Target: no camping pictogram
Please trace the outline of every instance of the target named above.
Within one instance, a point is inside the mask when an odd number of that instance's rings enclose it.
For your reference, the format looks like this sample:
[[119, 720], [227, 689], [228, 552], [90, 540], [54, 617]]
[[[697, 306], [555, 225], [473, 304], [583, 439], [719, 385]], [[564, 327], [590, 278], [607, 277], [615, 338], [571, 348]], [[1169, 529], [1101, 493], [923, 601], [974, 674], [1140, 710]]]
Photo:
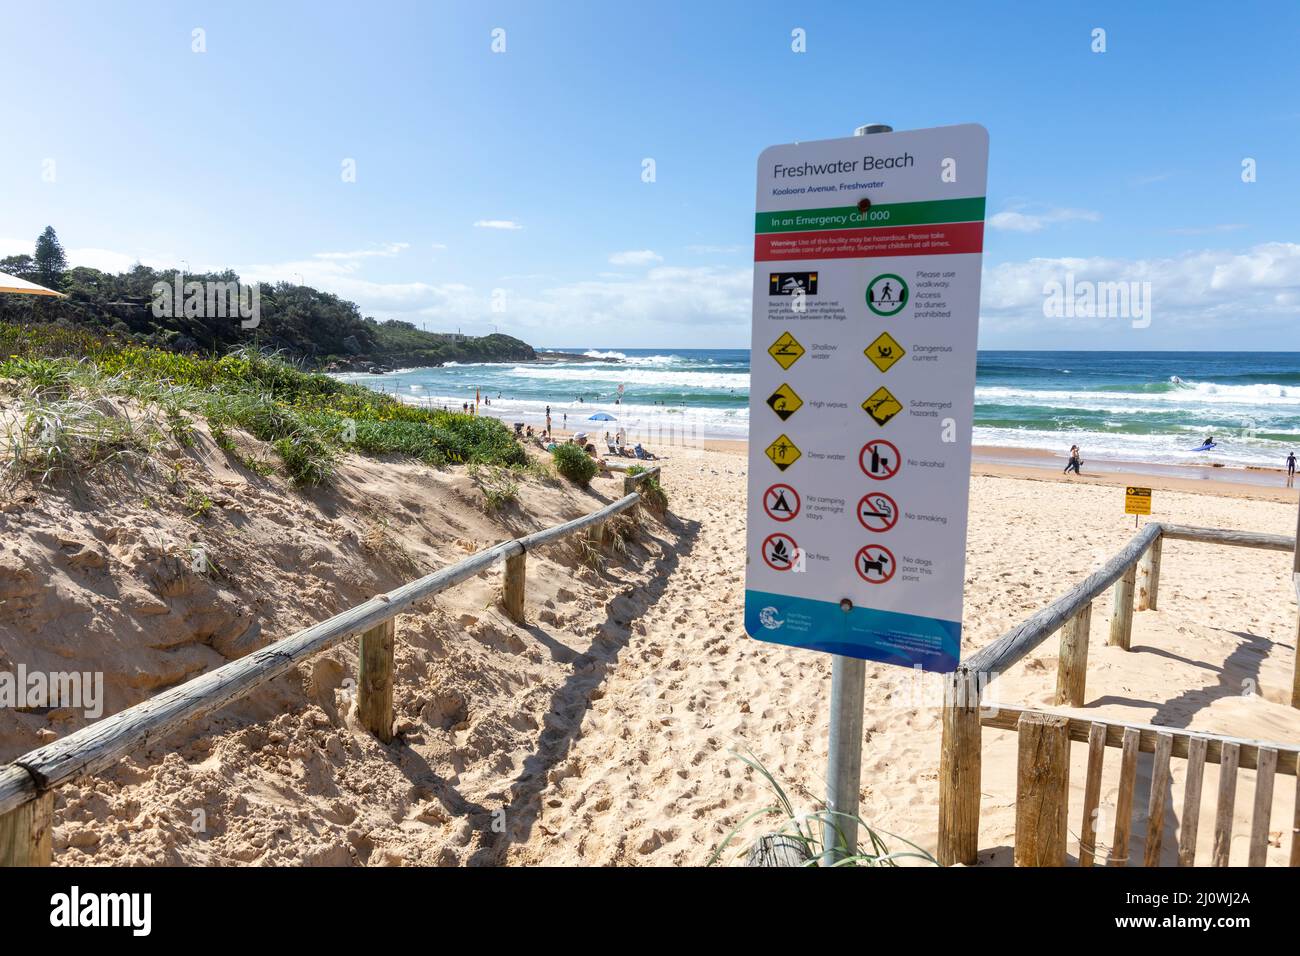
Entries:
[[859, 457], [860, 468], [866, 476], [875, 480], [885, 480], [894, 476], [900, 468], [900, 454], [896, 446], [884, 439], [878, 439], [867, 442], [862, 448]]
[[860, 549], [855, 556], [855, 568], [859, 576], [865, 581], [872, 584], [880, 584], [889, 581], [895, 572], [896, 563], [893, 554], [885, 547], [878, 545], [866, 545]]
[[767, 515], [774, 520], [783, 522], [792, 520], [798, 515], [801, 505], [798, 493], [792, 486], [782, 483], [771, 485], [764, 493], [763, 506]]
[[794, 539], [784, 533], [774, 533], [766, 538], [762, 545], [762, 556], [765, 563], [775, 571], [788, 571], [793, 570], [798, 559], [798, 547]]
[[861, 498], [858, 504], [857, 511], [858, 520], [865, 529], [874, 532], [884, 532], [890, 530], [897, 522], [899, 514], [898, 507], [893, 498], [881, 492], [871, 492]]

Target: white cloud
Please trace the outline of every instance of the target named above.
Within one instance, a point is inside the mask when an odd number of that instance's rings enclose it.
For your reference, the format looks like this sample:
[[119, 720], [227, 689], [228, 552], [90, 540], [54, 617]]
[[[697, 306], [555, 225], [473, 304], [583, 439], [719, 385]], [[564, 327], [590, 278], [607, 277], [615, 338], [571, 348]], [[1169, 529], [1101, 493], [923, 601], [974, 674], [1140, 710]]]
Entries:
[[443, 243], [438, 243], [436, 242], [431, 244], [431, 249], [436, 252], [439, 251], [444, 251], [448, 248], [447, 244]]
[[997, 213], [987, 219], [990, 228], [1007, 231], [1028, 232], [1037, 232], [1050, 224], [1069, 221], [1099, 221], [1101, 217], [1100, 213], [1091, 210], [1056, 208], [1040, 212], [1024, 212], [1017, 210], [1008, 210]]
[[[135, 254], [93, 247], [65, 248], [65, 255], [70, 267], [87, 267], [114, 274], [129, 271], [138, 263], [159, 269], [176, 267], [180, 261], [179, 257]], [[0, 237], [0, 257], [15, 255], [33, 255], [35, 241]]]
[[609, 256], [609, 263], [618, 266], [647, 266], [664, 261], [663, 257], [652, 250], [647, 249], [643, 250], [632, 250], [614, 253]]
[[389, 242], [368, 249], [343, 252], [323, 252], [314, 254], [314, 258], [325, 259], [350, 260], [379, 257], [392, 257], [397, 255], [408, 248], [410, 244], [402, 242]]
[[523, 226], [517, 222], [512, 220], [490, 220], [484, 219], [473, 222], [474, 227], [482, 228], [511, 231], [523, 229]]
[[1123, 319], [1047, 318], [1043, 317], [1044, 287], [1049, 282], [1065, 283], [1068, 275], [1076, 282], [1151, 282], [1152, 330], [1219, 331], [1248, 330], [1255, 345], [1268, 338], [1272, 330], [1285, 329], [1290, 337], [1300, 318], [1300, 243], [1273, 242], [1260, 244], [1242, 251], [1214, 250], [1191, 251], [1167, 258], [1127, 259], [1101, 257], [1075, 258], [1039, 258], [987, 267], [983, 276], [981, 311], [983, 322], [993, 330], [1092, 329], [1119, 328]]
[[734, 254], [742, 251], [745, 247], [738, 245], [716, 245], [704, 244], [702, 245], [690, 245], [686, 247], [688, 253], [696, 255], [723, 254]]

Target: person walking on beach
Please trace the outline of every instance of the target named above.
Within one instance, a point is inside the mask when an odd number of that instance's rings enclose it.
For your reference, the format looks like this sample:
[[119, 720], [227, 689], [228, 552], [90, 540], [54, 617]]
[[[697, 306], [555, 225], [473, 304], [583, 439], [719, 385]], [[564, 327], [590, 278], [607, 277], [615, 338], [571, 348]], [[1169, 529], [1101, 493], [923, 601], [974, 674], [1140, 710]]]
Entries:
[[545, 408], [546, 428], [547, 433], [551, 433], [551, 408], [548, 403]]
[[1081, 475], [1081, 455], [1079, 446], [1072, 445], [1070, 451], [1070, 457], [1064, 470], [1063, 474], [1067, 474], [1072, 470], [1077, 474]]
[[1294, 452], [1290, 452], [1286, 460], [1288, 481], [1289, 483], [1294, 480], [1295, 473], [1296, 471], [1297, 459]]

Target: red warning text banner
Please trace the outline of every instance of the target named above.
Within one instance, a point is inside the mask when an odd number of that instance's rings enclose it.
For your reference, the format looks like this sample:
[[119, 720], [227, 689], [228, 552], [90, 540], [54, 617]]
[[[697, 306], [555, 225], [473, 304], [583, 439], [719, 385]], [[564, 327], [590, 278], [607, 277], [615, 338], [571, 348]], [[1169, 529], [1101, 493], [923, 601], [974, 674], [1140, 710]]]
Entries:
[[884, 257], [891, 256], [982, 253], [984, 222], [968, 222], [907, 227], [839, 230], [791, 233], [761, 234], [755, 236], [755, 261], [783, 261], [807, 259]]

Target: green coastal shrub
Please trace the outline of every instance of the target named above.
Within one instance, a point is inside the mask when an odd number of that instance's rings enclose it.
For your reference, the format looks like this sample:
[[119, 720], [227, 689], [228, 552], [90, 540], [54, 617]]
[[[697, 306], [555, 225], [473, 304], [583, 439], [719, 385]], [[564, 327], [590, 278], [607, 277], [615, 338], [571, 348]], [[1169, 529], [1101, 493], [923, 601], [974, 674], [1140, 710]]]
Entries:
[[596, 475], [598, 467], [595, 461], [581, 448], [576, 445], [567, 443], [558, 445], [552, 453], [555, 467], [560, 474], [574, 483], [585, 486]]

